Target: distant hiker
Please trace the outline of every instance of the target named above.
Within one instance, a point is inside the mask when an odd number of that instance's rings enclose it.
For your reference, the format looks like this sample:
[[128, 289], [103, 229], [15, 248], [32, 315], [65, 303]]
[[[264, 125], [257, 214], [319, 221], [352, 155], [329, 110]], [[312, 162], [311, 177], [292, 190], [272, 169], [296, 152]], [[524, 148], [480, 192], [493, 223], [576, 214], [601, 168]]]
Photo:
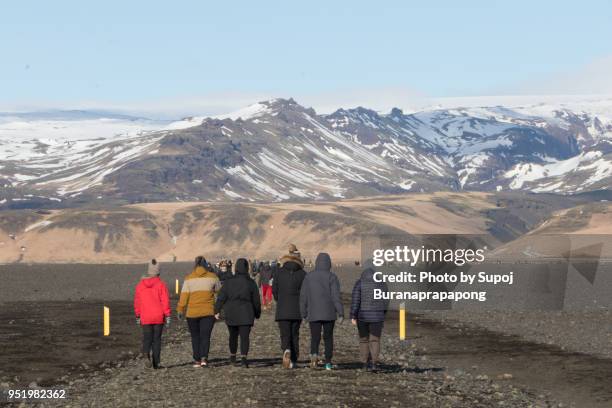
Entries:
[[251, 329], [255, 319], [259, 319], [261, 314], [261, 306], [259, 292], [258, 288], [254, 281], [249, 277], [249, 266], [246, 259], [240, 258], [236, 261], [235, 268], [235, 274], [234, 278], [227, 280], [220, 290], [215, 306], [215, 318], [219, 320], [221, 310], [224, 309], [225, 313], [225, 319], [229, 332], [230, 363], [235, 365], [238, 343], [238, 337], [240, 337], [241, 365], [246, 368], [248, 367], [249, 338]]
[[261, 288], [263, 305], [264, 310], [266, 310], [270, 307], [272, 300], [273, 295], [272, 294], [273, 272], [270, 264], [266, 263], [260, 268], [259, 277], [259, 283]]
[[341, 299], [340, 284], [338, 278], [331, 270], [331, 257], [326, 253], [319, 253], [316, 259], [314, 271], [307, 274], [302, 285], [300, 298], [301, 316], [309, 322], [311, 334], [310, 364], [311, 368], [317, 368], [321, 333], [322, 329], [325, 348], [325, 370], [332, 370], [333, 342], [333, 332], [336, 319], [342, 322], [344, 318], [344, 311]]
[[229, 273], [229, 277], [232, 277], [233, 275], [233, 267], [231, 259], [226, 261], [227, 265], [227, 272]]
[[367, 267], [362, 273], [360, 279], [356, 282], [352, 291], [352, 295], [350, 315], [352, 324], [357, 326], [359, 335], [360, 358], [364, 369], [368, 370], [368, 360], [372, 362], [371, 371], [377, 371], [378, 367], [378, 361], [380, 350], [380, 340], [384, 323], [386, 312], [388, 308], [388, 300], [378, 299], [374, 299], [374, 290], [377, 289], [387, 292], [388, 288], [385, 282], [375, 282], [373, 277], [375, 272], [371, 262], [367, 262], [363, 265]]
[[220, 272], [218, 276], [221, 282], [223, 282], [233, 277], [233, 274], [231, 268], [231, 262], [227, 260], [222, 260], [220, 263]]
[[251, 278], [255, 279], [255, 276], [257, 276], [259, 272], [259, 265], [257, 261], [258, 260], [250, 260], [249, 262], [250, 270], [250, 274]]
[[186, 315], [188, 326], [191, 334], [194, 364], [193, 362], [193, 367], [207, 367], [211, 336], [215, 321], [214, 312], [215, 294], [219, 291], [221, 286], [219, 278], [212, 272], [208, 268], [208, 264], [206, 260], [203, 256], [198, 256], [195, 260], [195, 265], [192, 273], [186, 276], [181, 292], [177, 308], [179, 319]]
[[303, 263], [300, 254], [295, 245], [290, 245], [288, 254], [283, 256], [280, 260], [281, 266], [277, 273], [273, 275], [273, 296], [277, 303], [275, 320], [278, 322], [281, 340], [281, 347], [283, 351], [283, 357], [282, 362], [284, 368], [292, 368], [296, 365], [299, 354], [299, 332], [301, 323], [300, 302], [300, 291], [305, 275], [303, 268]]
[[146, 274], [142, 277], [135, 290], [134, 301], [134, 308], [137, 324], [141, 325], [143, 337], [142, 342], [142, 350], [143, 354], [146, 358], [145, 364], [148, 368], [152, 367], [156, 369], [160, 367], [161, 342], [164, 323], [168, 325], [170, 321], [171, 314], [169, 292], [165, 283], [159, 278], [160, 270], [159, 265], [154, 258], [148, 265]]
[[[270, 266], [272, 271], [272, 276], [274, 276], [280, 269], [279, 262], [275, 261], [277, 260], [273, 260], [270, 262]], [[299, 258], [300, 253], [299, 253], [296, 248], [294, 253], [298, 255]], [[303, 262], [302, 260], [302, 264], [303, 266]], [[295, 246], [292, 247], [295, 248]], [[293, 252], [288, 252], [291, 253]]]
[[[274, 276], [280, 271], [281, 267], [281, 265], [279, 261], [275, 260], [271, 260], [269, 263], [271, 268], [272, 279], [270, 281], [271, 286], [273, 283]], [[297, 254], [297, 255], [299, 259], [300, 254], [297, 250], [297, 248], [296, 248], [294, 253]], [[304, 265], [303, 258], [302, 261], [302, 266]], [[295, 248], [295, 245], [293, 245], [293, 248]], [[289, 248], [291, 249], [291, 245]]]
[[255, 279], [255, 278], [259, 273], [260, 268], [259, 266], [259, 262], [255, 260], [249, 262], [250, 264], [250, 274], [251, 278]]
[[254, 279], [258, 286], [258, 288], [261, 288], [261, 273], [264, 267], [264, 262], [261, 261], [255, 264], [256, 265], [255, 269], [252, 274], [253, 279]]

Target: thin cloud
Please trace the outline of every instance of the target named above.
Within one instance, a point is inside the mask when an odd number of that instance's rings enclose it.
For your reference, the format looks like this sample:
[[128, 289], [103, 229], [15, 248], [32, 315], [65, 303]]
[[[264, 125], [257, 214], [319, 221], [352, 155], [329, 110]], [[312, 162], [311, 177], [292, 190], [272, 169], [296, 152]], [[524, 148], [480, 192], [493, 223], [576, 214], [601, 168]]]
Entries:
[[189, 116], [214, 115], [225, 113], [261, 100], [268, 99], [273, 95], [230, 92], [226, 93], [210, 94], [202, 97], [184, 96], [151, 100], [115, 101], [86, 100], [82, 101], [44, 101], [8, 104], [9, 103], [0, 104], [0, 111], [9, 112], [24, 112], [54, 110], [81, 110], [104, 111], [158, 119], [177, 119]]
[[464, 97], [430, 97], [418, 90], [407, 87], [338, 88], [315, 92], [294, 92], [290, 91], [248, 92], [229, 91], [196, 96], [179, 96], [149, 100], [117, 101], [45, 101], [18, 103], [0, 103], [0, 112], [24, 112], [54, 110], [86, 110], [105, 111], [158, 119], [178, 119], [190, 116], [213, 116], [235, 111], [260, 101], [275, 98], [293, 98], [304, 106], [313, 108], [319, 113], [330, 113], [340, 108], [352, 108], [361, 106], [381, 112], [388, 112], [394, 107], [398, 107], [408, 112], [438, 107], [481, 106], [503, 105], [514, 106], [526, 104], [572, 102], [579, 96], [583, 99], [599, 95], [612, 96], [612, 55], [594, 61], [572, 72], [559, 73], [520, 84], [516, 86], [492, 92], [490, 96]]
[[571, 95], [595, 95], [600, 94], [607, 95], [612, 94], [612, 54], [595, 60], [573, 71], [553, 74], [517, 85], [516, 93], [524, 94]]
[[85, 110], [106, 111], [159, 119], [175, 119], [191, 116], [212, 116], [231, 112], [257, 102], [274, 98], [293, 98], [299, 103], [307, 107], [312, 107], [319, 113], [330, 113], [340, 108], [352, 108], [361, 106], [383, 112], [387, 112], [394, 107], [405, 108], [416, 104], [420, 105], [424, 99], [423, 95], [408, 89], [397, 87], [398, 88], [362, 89], [341, 89], [324, 92], [302, 93], [295, 93], [287, 92], [282, 94], [271, 92], [250, 93], [230, 92], [210, 94], [198, 97], [192, 96], [165, 98], [156, 100], [119, 102], [113, 101], [82, 101], [74, 102], [40, 101], [36, 103], [6, 104], [0, 105], [0, 111], [17, 112], [55, 110]]

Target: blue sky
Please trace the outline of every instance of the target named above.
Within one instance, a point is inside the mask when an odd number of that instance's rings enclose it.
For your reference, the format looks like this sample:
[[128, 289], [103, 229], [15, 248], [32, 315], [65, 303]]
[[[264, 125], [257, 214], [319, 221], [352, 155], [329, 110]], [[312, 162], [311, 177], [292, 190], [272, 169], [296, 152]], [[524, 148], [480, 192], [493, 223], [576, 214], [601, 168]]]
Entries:
[[612, 93], [612, 2], [606, 1], [367, 1], [140, 1], [24, 1], [4, 2], [0, 12], [0, 107], [78, 106], [103, 106], [125, 108], [191, 110], [216, 110], [266, 96], [292, 96], [319, 105], [385, 99], [513, 94], [533, 94]]

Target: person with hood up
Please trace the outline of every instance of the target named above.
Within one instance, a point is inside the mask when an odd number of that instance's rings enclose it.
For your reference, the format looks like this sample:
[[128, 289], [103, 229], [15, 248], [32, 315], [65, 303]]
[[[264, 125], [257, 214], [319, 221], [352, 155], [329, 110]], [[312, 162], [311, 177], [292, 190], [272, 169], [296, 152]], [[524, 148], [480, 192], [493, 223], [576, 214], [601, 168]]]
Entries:
[[289, 253], [280, 258], [281, 267], [273, 276], [272, 290], [274, 299], [277, 302], [275, 319], [279, 326], [281, 342], [281, 348], [283, 352], [282, 361], [283, 368], [292, 368], [296, 365], [299, 354], [299, 332], [301, 323], [300, 302], [300, 293], [302, 284], [306, 274], [303, 268], [303, 262], [300, 254], [295, 245], [289, 244]]
[[160, 366], [161, 342], [164, 323], [169, 325], [171, 312], [170, 305], [169, 291], [165, 283], [159, 278], [160, 272], [159, 264], [154, 258], [148, 265], [147, 274], [142, 277], [135, 290], [134, 301], [134, 308], [137, 324], [141, 325], [143, 334], [142, 349], [143, 354], [146, 358], [145, 366], [148, 368], [152, 367], [157, 370]]
[[333, 342], [333, 333], [336, 320], [343, 321], [344, 317], [344, 311], [341, 299], [340, 285], [337, 277], [331, 270], [332, 262], [328, 253], [319, 253], [316, 259], [314, 271], [307, 274], [302, 285], [300, 297], [300, 307], [302, 317], [309, 322], [311, 334], [310, 367], [316, 369], [318, 362], [319, 349], [321, 338], [322, 329], [325, 348], [325, 370], [332, 370]]
[[374, 299], [374, 293], [375, 289], [379, 289], [385, 293], [389, 290], [385, 282], [376, 282], [373, 277], [375, 272], [373, 265], [370, 260], [365, 263], [366, 268], [353, 287], [350, 314], [352, 324], [357, 326], [359, 335], [359, 339], [360, 359], [364, 369], [368, 370], [368, 361], [371, 361], [371, 367], [372, 371], [378, 371], [378, 361], [380, 350], [380, 340], [382, 333], [385, 317], [389, 302], [383, 299]]
[[240, 336], [241, 366], [248, 369], [249, 335], [255, 319], [259, 319], [261, 315], [261, 305], [258, 287], [254, 281], [249, 275], [249, 265], [246, 259], [240, 257], [235, 264], [235, 274], [233, 278], [226, 281], [220, 291], [215, 304], [215, 318], [219, 320], [221, 310], [224, 309], [225, 313], [225, 321], [228, 328], [229, 334], [230, 364], [235, 364], [238, 345], [238, 339]]
[[195, 265], [193, 271], [185, 279], [177, 306], [177, 310], [179, 319], [186, 315], [189, 330], [191, 335], [193, 355], [193, 367], [208, 367], [208, 357], [210, 346], [210, 340], [215, 321], [214, 312], [215, 294], [220, 290], [221, 286], [219, 279], [216, 274], [210, 271], [206, 259], [202, 256], [198, 256], [195, 260]]

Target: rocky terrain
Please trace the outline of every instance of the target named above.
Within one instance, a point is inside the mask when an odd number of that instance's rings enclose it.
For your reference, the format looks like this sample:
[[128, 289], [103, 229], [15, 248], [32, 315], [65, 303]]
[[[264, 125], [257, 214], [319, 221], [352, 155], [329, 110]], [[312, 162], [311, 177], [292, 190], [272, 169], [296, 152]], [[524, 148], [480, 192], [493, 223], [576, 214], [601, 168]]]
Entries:
[[[0, 266], [2, 304], [0, 318], [8, 323], [0, 327], [0, 338], [5, 351], [0, 358], [0, 388], [67, 388], [70, 400], [48, 405], [68, 406], [132, 406], [142, 404], [161, 406], [213, 405], [218, 406], [268, 406], [285, 402], [300, 406], [316, 403], [337, 406], [433, 406], [588, 407], [607, 407], [612, 399], [607, 383], [612, 371], [610, 360], [592, 356], [609, 356], [609, 314], [596, 311], [508, 313], [487, 310], [461, 315], [461, 311], [409, 314], [407, 342], [398, 340], [396, 313], [390, 313], [386, 325], [383, 347], [383, 371], [377, 375], [359, 371], [356, 363], [357, 343], [355, 329], [347, 322], [338, 326], [336, 333], [336, 372], [301, 368], [288, 372], [279, 368], [277, 329], [269, 312], [256, 324], [252, 339], [252, 367], [247, 370], [228, 366], [226, 358], [227, 333], [223, 324], [216, 326], [211, 357], [214, 366], [209, 370], [195, 370], [189, 365], [190, 345], [185, 323], [174, 319], [166, 331], [162, 359], [166, 369], [157, 371], [145, 370], [142, 360], [137, 359], [140, 338], [133, 319], [130, 301], [134, 287], [145, 270], [144, 265], [36, 265], [18, 264]], [[190, 263], [162, 264], [162, 277], [170, 287], [190, 270]], [[343, 292], [349, 291], [361, 269], [343, 266], [336, 268]], [[109, 306], [111, 311], [111, 337], [101, 337], [102, 305]], [[213, 400], [192, 399], [203, 387], [212, 392]], [[308, 330], [303, 328], [301, 350], [308, 350]], [[41, 347], [46, 351], [41, 354], [30, 352]]]
[[[303, 361], [297, 369], [286, 371], [281, 368], [278, 349], [278, 336], [272, 313], [268, 312], [258, 321], [252, 334], [251, 368], [243, 369], [229, 365], [227, 359], [227, 331], [222, 323], [217, 325], [213, 333], [214, 340], [211, 351], [211, 368], [195, 369], [190, 366], [190, 341], [184, 322], [174, 322], [164, 335], [165, 346], [162, 354], [163, 370], [146, 370], [141, 359], [129, 359], [118, 362], [107, 362], [95, 367], [96, 371], [84, 371], [79, 366], [77, 378], [68, 376], [58, 387], [67, 390], [68, 400], [41, 404], [42, 406], [91, 407], [115, 406], [119, 407], [138, 406], [275, 406], [280, 405], [307, 406], [311, 405], [397, 407], [408, 405], [419, 407], [431, 406], [448, 407], [496, 407], [501, 405], [511, 407], [560, 407], [551, 396], [526, 389], [512, 384], [510, 375], [497, 379], [475, 373], [449, 372], [439, 365], [442, 361], [426, 360], [410, 342], [400, 342], [390, 330], [386, 330], [383, 345], [384, 355], [381, 373], [374, 374], [361, 371], [355, 360], [358, 346], [355, 329], [347, 323], [336, 328], [336, 370], [331, 372], [306, 368]], [[303, 330], [301, 338], [301, 350], [308, 350], [308, 331]], [[39, 387], [34, 381], [29, 387]]]
[[510, 311], [496, 310], [492, 312], [482, 312], [458, 310], [439, 312], [431, 311], [426, 313], [427, 316], [443, 321], [445, 324], [457, 327], [473, 327], [486, 328], [493, 331], [519, 336], [524, 339], [542, 344], [557, 345], [563, 350], [600, 356], [612, 360], [612, 315], [609, 308], [592, 310], [572, 310], [544, 311], [540, 310], [518, 311], [514, 310]]
[[[435, 361], [422, 362], [408, 343], [403, 343], [387, 330], [384, 342], [384, 361], [381, 373], [373, 374], [360, 370], [355, 360], [358, 345], [354, 328], [347, 324], [338, 326], [336, 334], [336, 371], [329, 372], [301, 367], [291, 371], [282, 370], [278, 356], [278, 337], [271, 313], [267, 313], [256, 325], [252, 335], [251, 369], [230, 367], [226, 359], [226, 330], [221, 323], [215, 329], [214, 336], [212, 368], [198, 371], [189, 366], [190, 344], [183, 324], [169, 336], [171, 344], [165, 348], [163, 356], [166, 368], [158, 371], [147, 371], [142, 368], [142, 361], [134, 361], [125, 368], [118, 370], [111, 369], [96, 376], [72, 383], [68, 391], [72, 399], [68, 406], [131, 406], [142, 404], [153, 406], [273, 406], [285, 405], [309, 407], [313, 405], [381, 407], [419, 406], [460, 407], [496, 407], [556, 406], [555, 402], [545, 395], [535, 395], [527, 390], [515, 387], [503, 380], [495, 380], [470, 374], [455, 376], [439, 368]], [[305, 329], [302, 334], [301, 350], [308, 350], [308, 336]], [[202, 388], [215, 391], [196, 397]], [[125, 392], [126, 384], [130, 384], [130, 392]]]
[[364, 108], [340, 109], [330, 114], [320, 114], [288, 98], [260, 102], [234, 113], [216, 117], [194, 117], [171, 123], [109, 114], [81, 112], [56, 112], [52, 114], [0, 114], [0, 208], [60, 207], [96, 203], [121, 203], [183, 201], [286, 201], [323, 200], [408, 192], [458, 191], [524, 191], [572, 194], [588, 191], [609, 190], [612, 183], [611, 102], [607, 100], [586, 101], [573, 104], [467, 108], [431, 108], [409, 113], [396, 109], [386, 114]]

